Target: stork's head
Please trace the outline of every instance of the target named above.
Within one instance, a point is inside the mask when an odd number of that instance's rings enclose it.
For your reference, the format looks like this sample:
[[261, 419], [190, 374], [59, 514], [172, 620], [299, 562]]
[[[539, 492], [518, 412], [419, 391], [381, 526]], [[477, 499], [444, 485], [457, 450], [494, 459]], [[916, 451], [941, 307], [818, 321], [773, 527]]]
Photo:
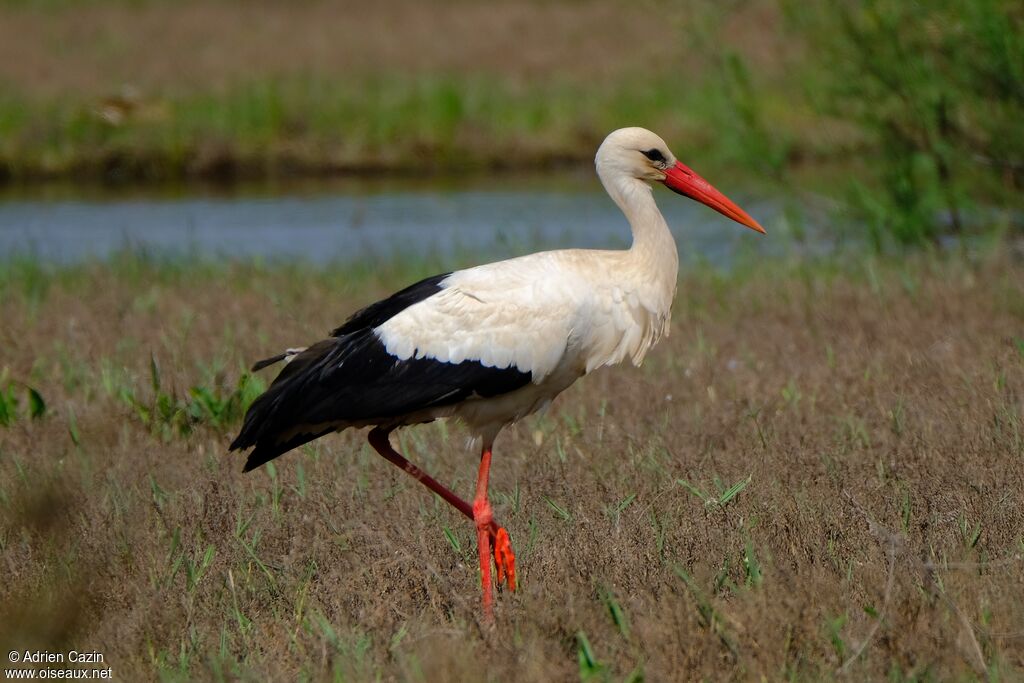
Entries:
[[676, 159], [663, 139], [649, 130], [638, 127], [629, 127], [616, 130], [609, 134], [599, 148], [595, 160], [599, 175], [605, 180], [616, 177], [629, 177], [648, 182], [659, 182], [674, 191], [706, 205], [733, 220], [762, 234], [765, 230], [744, 211], [691, 169]]

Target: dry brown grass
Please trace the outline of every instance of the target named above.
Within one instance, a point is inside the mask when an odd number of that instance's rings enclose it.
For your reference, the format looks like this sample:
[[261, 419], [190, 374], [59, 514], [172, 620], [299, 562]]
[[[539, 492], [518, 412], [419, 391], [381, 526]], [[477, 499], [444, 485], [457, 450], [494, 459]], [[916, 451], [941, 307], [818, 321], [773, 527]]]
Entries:
[[[558, 401], [550, 414], [507, 431], [498, 441], [493, 476], [497, 512], [517, 547], [523, 590], [498, 597], [496, 631], [480, 628], [471, 528], [464, 520], [366, 448], [359, 432], [330, 437], [278, 461], [276, 471], [240, 475], [241, 459], [224, 454], [230, 431], [201, 426], [189, 437], [154, 435], [102, 382], [148, 395], [150, 353], [162, 366], [164, 387], [181, 393], [219, 373], [231, 384], [244, 363], [278, 348], [315, 338], [359, 304], [401, 283], [393, 273], [352, 285], [346, 273], [310, 274], [291, 269], [96, 267], [51, 276], [7, 275], [0, 290], [0, 347], [11, 376], [35, 384], [49, 401], [49, 416], [0, 429], [0, 494], [4, 580], [0, 586], [0, 645], [53, 649], [86, 648], [103, 651], [118, 680], [214, 678], [441, 680], [572, 680], [580, 677], [580, 632], [612, 681], [639, 670], [648, 680], [741, 679], [1012, 679], [1024, 676], [1024, 434], [1022, 430], [1024, 269], [1007, 259], [928, 258], [908, 263], [763, 267], [728, 276], [690, 274], [681, 281], [672, 334], [640, 370], [619, 368], [587, 377]], [[403, 433], [410, 457], [462, 492], [469, 492], [476, 465], [458, 430], [429, 425]], [[703, 502], [692, 489], [708, 493], [750, 479], [726, 505]], [[185, 570], [209, 549], [213, 560], [196, 582]], [[629, 626], [619, 628], [612, 616], [614, 602]], [[73, 413], [80, 445], [68, 436]]]

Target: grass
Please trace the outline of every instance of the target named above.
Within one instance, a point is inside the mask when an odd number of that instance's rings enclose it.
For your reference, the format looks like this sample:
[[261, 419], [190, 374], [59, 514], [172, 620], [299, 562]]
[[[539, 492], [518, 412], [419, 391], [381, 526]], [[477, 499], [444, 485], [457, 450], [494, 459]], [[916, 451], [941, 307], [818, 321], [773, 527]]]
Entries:
[[36, 102], [25, 96], [0, 96], [1, 170], [11, 178], [99, 177], [155, 181], [194, 177], [253, 177], [310, 174], [413, 172], [417, 174], [507, 168], [542, 168], [587, 162], [607, 132], [633, 121], [694, 143], [696, 139], [677, 110], [700, 106], [702, 92], [690, 91], [684, 99], [671, 95], [675, 82], [667, 78], [618, 83], [613, 87], [592, 88], [570, 82], [523, 84], [485, 77], [443, 75], [413, 79], [403, 77], [340, 79], [302, 77], [253, 79], [217, 93], [201, 93], [137, 103], [124, 118], [116, 118], [100, 105], [74, 97]]
[[[267, 2], [255, 4], [107, 0], [89, 5], [46, 0], [6, 3], [0, 9], [0, 177], [18, 181], [63, 177], [125, 181], [343, 173], [471, 171], [483, 168], [531, 168], [590, 163], [596, 145], [613, 128], [639, 124], [658, 130], [690, 158], [701, 156], [704, 168], [725, 167], [775, 174], [788, 163], [846, 156], [862, 137], [822, 117], [798, 95], [804, 85], [785, 80], [798, 38], [786, 33], [782, 6], [775, 0], [747, 0], [724, 11], [687, 2], [640, 6], [605, 0], [566, 5], [530, 1], [491, 8], [458, 2], [433, 3], [430, 8], [405, 0], [385, 6], [353, 6], [316, 0], [294, 8]], [[757, 64], [755, 78], [744, 64]]]
[[[427, 271], [434, 264], [408, 263], [372, 271], [178, 262], [127, 256], [109, 263], [57, 268], [25, 261], [0, 265], [3, 424], [0, 428], [0, 542], [6, 578], [0, 589], [0, 643], [11, 648], [100, 650], [117, 678], [127, 680], [602, 680], [739, 679], [1013, 680], [1024, 673], [1020, 626], [1024, 621], [1024, 501], [1023, 354], [1024, 268], [1002, 249], [981, 255], [923, 253], [897, 261], [870, 257], [687, 272], [681, 279], [671, 334], [641, 367], [599, 371], [565, 392], [549, 413], [507, 430], [499, 440], [492, 482], [497, 517], [509, 528], [517, 550], [521, 592], [498, 596], [496, 631], [480, 626], [472, 530], [460, 516], [371, 452], [359, 432], [326, 437], [248, 476], [226, 449], [246, 402], [269, 376], [248, 377], [245, 367], [268, 352], [314, 339], [356, 307]], [[460, 492], [472, 489], [476, 465], [458, 426], [434, 424], [404, 431], [400, 443], [413, 460]]]
[[15, 179], [62, 176], [149, 179], [395, 170], [420, 173], [497, 166], [531, 167], [592, 159], [595, 142], [646, 109], [651, 124], [678, 131], [678, 78], [661, 65], [680, 50], [672, 41], [650, 41], [644, 36], [658, 13], [647, 7], [631, 10], [609, 0], [592, 0], [584, 10], [532, 1], [494, 9], [450, 2], [428, 8], [406, 1], [386, 7], [351, 6], [317, 1], [292, 8], [267, 3], [242, 7], [228, 3], [102, 2], [87, 8], [64, 2], [18, 2], [0, 7], [0, 41], [10, 53], [0, 52], [0, 173]]

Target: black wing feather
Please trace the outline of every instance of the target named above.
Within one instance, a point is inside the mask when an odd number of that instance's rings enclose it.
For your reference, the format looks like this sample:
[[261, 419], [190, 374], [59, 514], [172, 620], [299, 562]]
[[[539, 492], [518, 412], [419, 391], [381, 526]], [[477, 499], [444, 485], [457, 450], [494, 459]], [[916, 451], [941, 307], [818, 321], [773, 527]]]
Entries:
[[247, 463], [246, 471], [292, 449], [334, 430], [333, 424], [349, 422], [387, 422], [419, 410], [456, 404], [474, 395], [486, 398], [513, 391], [529, 383], [532, 375], [514, 368], [487, 367], [477, 361], [465, 361], [455, 364], [428, 358], [399, 359], [391, 355], [372, 329], [359, 331], [319, 342], [297, 356], [285, 368], [267, 391], [254, 402], [248, 411], [240, 434], [231, 445], [231, 451], [256, 446]]
[[293, 449], [334, 431], [333, 427], [317, 432], [299, 434], [282, 442], [266, 441], [257, 442], [256, 446], [249, 454], [242, 472], [248, 472]]
[[383, 300], [377, 302], [357, 311], [344, 323], [330, 332], [330, 336], [335, 337], [354, 332], [361, 329], [377, 327], [408, 307], [437, 293], [442, 289], [440, 283], [449, 276], [450, 272], [430, 277], [413, 284]]
[[231, 450], [255, 448], [249, 455], [246, 472], [290, 450], [335, 430], [335, 425], [360, 422], [385, 423], [422, 409], [456, 404], [473, 396], [490, 397], [513, 391], [529, 383], [533, 375], [514, 368], [493, 368], [471, 360], [449, 363], [427, 358], [399, 359], [389, 353], [373, 329], [409, 306], [437, 293], [448, 274], [442, 274], [419, 282], [354, 314], [346, 323], [332, 331], [332, 336], [311, 346], [297, 355], [285, 366], [266, 392], [249, 407], [240, 433], [230, 446]]

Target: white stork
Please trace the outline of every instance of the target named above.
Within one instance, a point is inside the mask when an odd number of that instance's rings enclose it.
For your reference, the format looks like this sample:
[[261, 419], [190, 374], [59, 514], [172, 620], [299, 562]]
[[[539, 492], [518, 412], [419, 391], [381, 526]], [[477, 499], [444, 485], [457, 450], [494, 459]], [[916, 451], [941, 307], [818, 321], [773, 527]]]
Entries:
[[[629, 359], [638, 366], [650, 348], [668, 332], [671, 306], [677, 285], [678, 256], [674, 240], [654, 200], [650, 181], [659, 182], [762, 234], [765, 230], [750, 216], [676, 158], [657, 134], [636, 127], [613, 131], [597, 150], [596, 168], [603, 185], [630, 222], [634, 241], [628, 250], [562, 250], [542, 252], [427, 278], [357, 312], [325, 339], [303, 349], [292, 349], [254, 365], [254, 371], [281, 360], [288, 361], [268, 390], [253, 403], [230, 450], [251, 448], [244, 470], [249, 471], [313, 439], [352, 427], [372, 427], [367, 440], [378, 453], [413, 476], [472, 520], [477, 528], [484, 614], [491, 619], [491, 548], [499, 581], [515, 589], [514, 556], [507, 531], [495, 522], [487, 494], [493, 442], [502, 428], [542, 408], [585, 373]], [[394, 451], [388, 436], [394, 428], [450, 417], [460, 418], [482, 445], [475, 499], [469, 504]]]

